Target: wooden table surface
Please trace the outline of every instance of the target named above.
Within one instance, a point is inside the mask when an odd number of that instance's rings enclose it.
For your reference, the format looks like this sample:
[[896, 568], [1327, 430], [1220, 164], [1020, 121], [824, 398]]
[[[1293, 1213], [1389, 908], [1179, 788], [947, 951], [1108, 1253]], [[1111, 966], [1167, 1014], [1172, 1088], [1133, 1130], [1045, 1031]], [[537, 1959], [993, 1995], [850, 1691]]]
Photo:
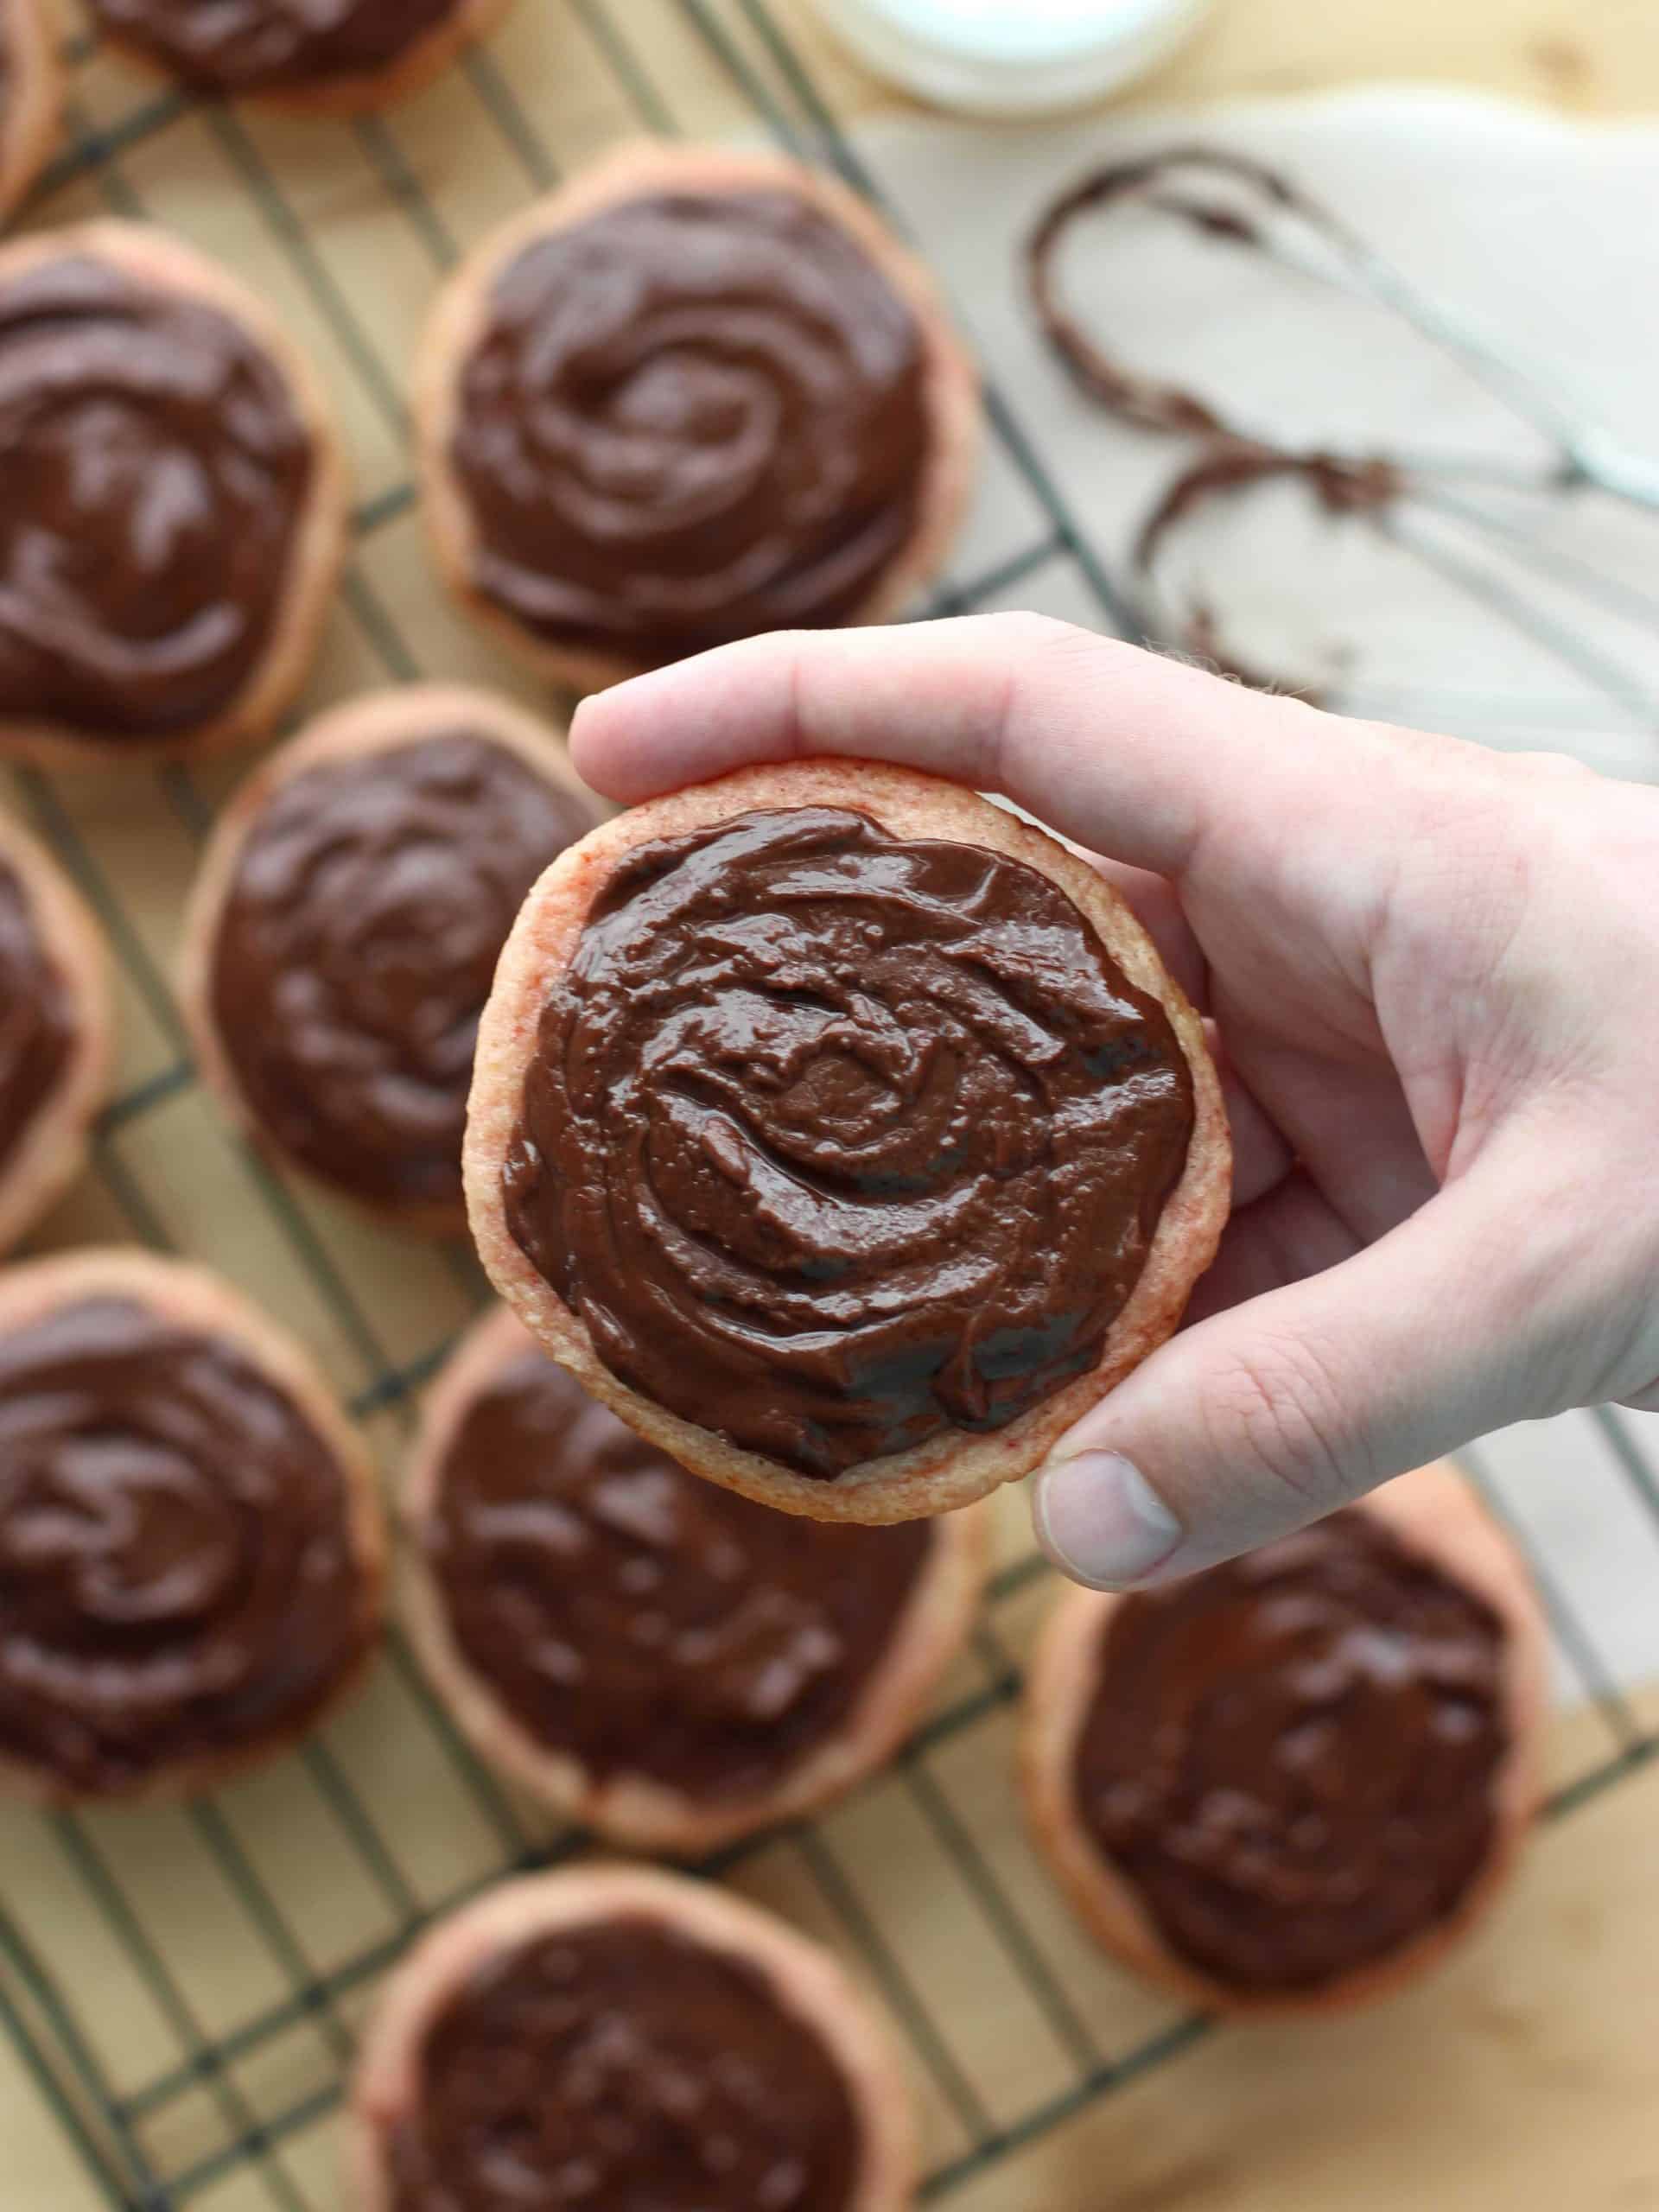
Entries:
[[[950, 2198], [962, 2212], [1659, 2212], [1659, 1767], [1624, 1783], [1547, 1834], [1501, 1922], [1436, 1983], [1376, 2013], [1327, 2031], [1216, 2035]], [[1580, 112], [1659, 111], [1659, 0], [1222, 0], [1213, 26], [1136, 99], [1147, 104], [1245, 92], [1285, 92], [1371, 79], [1440, 79], [1535, 98]], [[0, 2037], [0, 2206], [20, 2212], [92, 2212], [102, 2202], [35, 2097], [8, 2040]], [[795, 27], [842, 113], [856, 114], [892, 99], [830, 46], [805, 0], [773, 0]], [[975, 1814], [982, 1836], [998, 1840], [1010, 1820], [1003, 1770], [988, 1767]], [[268, 2202], [232, 2183], [199, 2201], [220, 2212]], [[1588, 1722], [1563, 1723], [1563, 1758]], [[1010, 2027], [987, 2018], [988, 2043]]]
[[[1369, 80], [1436, 80], [1478, 86], [1584, 113], [1637, 113], [1659, 111], [1659, 7], [1651, 0], [1219, 0], [1213, 19], [1175, 61], [1128, 97], [1135, 105], [1317, 88]], [[893, 96], [845, 58], [821, 29], [810, 0], [772, 0], [837, 95], [842, 112], [891, 102]]]

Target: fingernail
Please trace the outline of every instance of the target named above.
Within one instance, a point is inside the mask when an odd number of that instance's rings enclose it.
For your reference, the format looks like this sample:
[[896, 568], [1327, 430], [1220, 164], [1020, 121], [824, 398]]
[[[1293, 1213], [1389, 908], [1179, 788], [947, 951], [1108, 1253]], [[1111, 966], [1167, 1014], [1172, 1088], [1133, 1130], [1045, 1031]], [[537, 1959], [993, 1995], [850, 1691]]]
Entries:
[[1168, 1560], [1183, 1540], [1184, 1530], [1132, 1461], [1116, 1452], [1088, 1451], [1049, 1463], [1038, 1475], [1033, 1498], [1033, 1521], [1039, 1542], [1052, 1563], [1073, 1579], [1096, 1588], [1110, 1591], [1133, 1586]]

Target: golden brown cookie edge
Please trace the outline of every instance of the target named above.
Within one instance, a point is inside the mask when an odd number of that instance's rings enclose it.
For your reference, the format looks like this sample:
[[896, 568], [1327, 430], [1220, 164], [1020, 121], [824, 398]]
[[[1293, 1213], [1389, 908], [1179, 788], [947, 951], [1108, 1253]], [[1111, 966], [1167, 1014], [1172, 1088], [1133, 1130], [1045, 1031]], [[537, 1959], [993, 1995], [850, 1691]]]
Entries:
[[[1118, 893], [1086, 861], [1039, 828], [961, 787], [912, 770], [862, 761], [810, 760], [747, 769], [640, 806], [606, 824], [554, 863], [532, 892], [503, 956], [480, 1033], [468, 1123], [465, 1166], [470, 1224], [486, 1273], [540, 1344], [626, 1422], [690, 1470], [781, 1510], [815, 1518], [880, 1522], [929, 1516], [964, 1505], [1033, 1471], [1066, 1430], [1174, 1332], [1197, 1279], [1211, 1262], [1230, 1205], [1231, 1147], [1219, 1083], [1200, 1021]], [[588, 911], [620, 859], [638, 843], [690, 831], [753, 809], [817, 804], [857, 808], [897, 835], [982, 845], [1039, 869], [1067, 893], [1131, 982], [1160, 1000], [1173, 1026], [1194, 1080], [1195, 1123], [1184, 1174], [1164, 1209], [1139, 1283], [1109, 1332], [1097, 1365], [1001, 1432], [979, 1438], [951, 1431], [899, 1454], [861, 1464], [830, 1482], [814, 1481], [670, 1413], [623, 1383], [596, 1357], [587, 1328], [538, 1274], [511, 1235], [501, 1197], [500, 1171], [517, 1125], [524, 1079], [549, 987], [574, 954]]]
[[0, 1255], [11, 1249], [68, 1191], [86, 1168], [93, 1126], [111, 1090], [115, 1049], [113, 982], [105, 940], [88, 907], [59, 863], [10, 816], [0, 815], [0, 860], [12, 865], [24, 887], [42, 944], [63, 982], [71, 1004], [74, 1034], [65, 1068], [36, 1112], [15, 1153], [0, 1170]]
[[411, 683], [368, 692], [323, 711], [264, 759], [223, 807], [202, 855], [187, 904], [177, 965], [177, 995], [200, 1071], [209, 1093], [237, 1128], [282, 1168], [384, 1225], [432, 1238], [462, 1235], [467, 1228], [466, 1205], [397, 1205], [363, 1195], [324, 1176], [287, 1154], [245, 1096], [222, 1044], [213, 1007], [213, 955], [220, 921], [246, 842], [273, 797], [292, 778], [319, 766], [394, 750], [461, 724], [515, 754], [535, 772], [601, 817], [605, 804], [578, 778], [569, 762], [563, 728], [499, 694], [458, 683]]

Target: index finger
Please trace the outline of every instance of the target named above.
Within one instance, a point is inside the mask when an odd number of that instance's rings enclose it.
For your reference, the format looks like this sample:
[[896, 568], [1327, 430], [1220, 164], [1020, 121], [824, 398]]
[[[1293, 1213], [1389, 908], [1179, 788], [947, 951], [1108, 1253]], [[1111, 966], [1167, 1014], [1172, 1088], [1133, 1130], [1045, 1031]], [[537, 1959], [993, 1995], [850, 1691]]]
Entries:
[[1179, 878], [1215, 830], [1234, 842], [1254, 823], [1318, 836], [1323, 828], [1351, 836], [1358, 806], [1373, 815], [1376, 791], [1353, 757], [1357, 744], [1385, 749], [1386, 733], [1321, 714], [1300, 702], [1255, 693], [1194, 668], [1040, 615], [995, 614], [888, 627], [771, 634], [715, 650], [592, 696], [578, 709], [570, 740], [578, 772], [610, 798], [629, 804], [750, 764], [816, 754], [873, 758], [911, 766], [1007, 797], [1076, 841], [1134, 866]]

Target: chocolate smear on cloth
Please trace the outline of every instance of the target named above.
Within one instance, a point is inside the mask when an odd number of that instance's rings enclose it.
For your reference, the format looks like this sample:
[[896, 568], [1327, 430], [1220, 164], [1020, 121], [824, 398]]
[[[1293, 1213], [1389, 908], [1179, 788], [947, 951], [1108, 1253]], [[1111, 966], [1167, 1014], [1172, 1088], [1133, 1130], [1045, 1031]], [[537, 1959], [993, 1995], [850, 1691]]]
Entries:
[[1104, 348], [1090, 327], [1065, 304], [1057, 283], [1058, 251], [1073, 224], [1084, 215], [1136, 200], [1187, 224], [1209, 238], [1252, 251], [1270, 251], [1266, 225], [1257, 215], [1226, 200], [1198, 199], [1177, 183], [1183, 173], [1198, 170], [1224, 185], [1242, 186], [1262, 194], [1268, 210], [1294, 214], [1348, 260], [1365, 251], [1336, 218], [1276, 171], [1241, 154], [1221, 149], [1181, 145], [1096, 170], [1061, 194], [1041, 216], [1029, 237], [1025, 256], [1029, 290], [1041, 327], [1081, 388], [1122, 419], [1153, 431], [1210, 436], [1253, 446], [1262, 442], [1253, 429], [1235, 421], [1213, 403], [1192, 391], [1134, 369]]
[[[1325, 518], [1369, 524], [1398, 544], [1394, 511], [1413, 488], [1415, 466], [1387, 452], [1344, 452], [1268, 436], [1225, 402], [1136, 369], [1114, 353], [1062, 296], [1058, 268], [1060, 248], [1075, 224], [1085, 215], [1140, 205], [1184, 225], [1200, 238], [1248, 252], [1395, 310], [1427, 336], [1434, 335], [1381, 258], [1334, 213], [1271, 166], [1228, 149], [1179, 145], [1094, 170], [1061, 194], [1040, 217], [1028, 239], [1025, 260], [1030, 296], [1042, 332], [1080, 391], [1121, 421], [1151, 432], [1204, 441], [1196, 459], [1167, 486], [1136, 537], [1132, 556], [1143, 628], [1253, 686], [1317, 697], [1354, 659], [1353, 648], [1340, 645], [1330, 655], [1324, 681], [1267, 670], [1230, 644], [1230, 622], [1211, 596], [1188, 596], [1185, 613], [1165, 618], [1156, 604], [1158, 565], [1177, 531], [1227, 502], [1275, 482], [1300, 482]], [[1288, 224], [1306, 251], [1286, 251], [1279, 233]]]
[[[1382, 456], [1350, 460], [1328, 453], [1293, 455], [1268, 446], [1230, 439], [1213, 447], [1173, 480], [1141, 527], [1133, 552], [1136, 572], [1142, 579], [1152, 579], [1166, 539], [1186, 521], [1219, 500], [1236, 496], [1273, 480], [1295, 479], [1306, 485], [1323, 512], [1335, 519], [1375, 518], [1400, 497], [1404, 480], [1398, 466]], [[1179, 640], [1187, 650], [1223, 673], [1258, 690], [1288, 691], [1319, 703], [1323, 695], [1318, 687], [1257, 670], [1238, 656], [1228, 642], [1213, 603], [1201, 600], [1192, 604]]]

